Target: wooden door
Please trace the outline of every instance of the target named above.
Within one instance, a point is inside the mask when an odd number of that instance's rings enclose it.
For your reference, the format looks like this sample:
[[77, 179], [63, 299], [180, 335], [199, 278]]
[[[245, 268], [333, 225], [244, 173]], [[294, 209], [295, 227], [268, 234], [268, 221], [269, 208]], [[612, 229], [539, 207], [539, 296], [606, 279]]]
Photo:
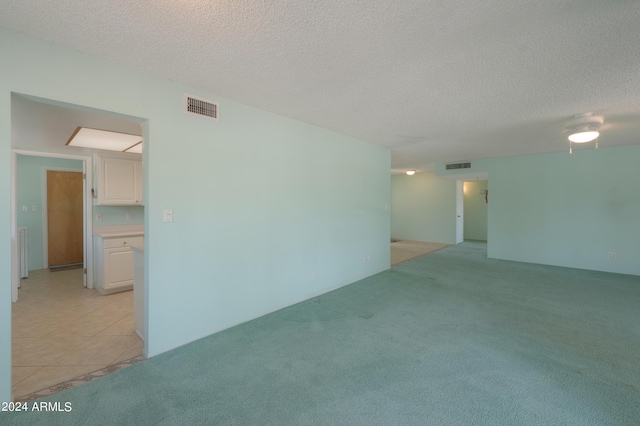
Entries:
[[83, 173], [77, 172], [47, 171], [48, 258], [49, 267], [56, 266], [83, 263]]

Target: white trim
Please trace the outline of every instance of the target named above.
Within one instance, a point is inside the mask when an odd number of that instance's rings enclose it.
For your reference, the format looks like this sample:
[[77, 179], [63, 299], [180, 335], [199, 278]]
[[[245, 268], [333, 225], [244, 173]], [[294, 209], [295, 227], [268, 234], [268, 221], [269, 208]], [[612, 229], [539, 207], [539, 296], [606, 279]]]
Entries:
[[[92, 199], [91, 195], [92, 181], [92, 157], [83, 155], [66, 154], [18, 149], [12, 149], [12, 169], [11, 173], [12, 191], [12, 273], [12, 280], [18, 280], [17, 255], [17, 200], [16, 191], [17, 155], [36, 156], [40, 157], [79, 160], [83, 162], [83, 167], [82, 172], [85, 174], [83, 196], [83, 219], [84, 225], [83, 230], [84, 238], [84, 264], [87, 271], [84, 277], [86, 288], [93, 289], [93, 255], [92, 232]], [[43, 253], [43, 259], [48, 267], [48, 249], [45, 242], [45, 250]], [[12, 293], [12, 301], [17, 301], [17, 283], [20, 281], [15, 281], [11, 286], [16, 288], [15, 299]], [[46, 231], [46, 221], [43, 224], [43, 239], [45, 239]], [[43, 212], [43, 222], [45, 214], [47, 213]], [[43, 201], [43, 209], [46, 204]], [[43, 192], [47, 193], [44, 187]]]
[[464, 242], [464, 181], [458, 179], [456, 182], [456, 230], [455, 243], [458, 244]]
[[18, 289], [20, 285], [20, 274], [18, 264], [18, 257], [19, 255], [17, 245], [17, 214], [16, 179], [16, 175], [17, 155], [13, 154], [11, 161], [11, 171], [12, 175], [11, 186], [11, 254], [11, 299], [13, 304], [18, 301]]

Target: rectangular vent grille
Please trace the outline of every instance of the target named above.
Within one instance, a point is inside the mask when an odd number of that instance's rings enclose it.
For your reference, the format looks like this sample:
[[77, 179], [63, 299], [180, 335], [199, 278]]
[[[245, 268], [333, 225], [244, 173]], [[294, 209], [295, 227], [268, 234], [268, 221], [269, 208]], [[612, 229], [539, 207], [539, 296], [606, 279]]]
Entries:
[[219, 104], [211, 101], [199, 98], [189, 95], [185, 95], [185, 112], [207, 118], [218, 121], [219, 119]]
[[464, 169], [471, 168], [471, 163], [469, 162], [465, 163], [446, 164], [446, 170], [459, 169]]

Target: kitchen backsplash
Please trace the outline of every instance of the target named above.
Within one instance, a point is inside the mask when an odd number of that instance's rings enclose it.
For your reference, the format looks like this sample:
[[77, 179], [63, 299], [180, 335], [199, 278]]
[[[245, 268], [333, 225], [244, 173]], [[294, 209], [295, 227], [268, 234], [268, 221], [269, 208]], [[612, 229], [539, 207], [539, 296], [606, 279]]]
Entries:
[[[104, 226], [144, 224], [144, 206], [93, 206], [93, 227]], [[101, 220], [97, 220], [101, 217]]]

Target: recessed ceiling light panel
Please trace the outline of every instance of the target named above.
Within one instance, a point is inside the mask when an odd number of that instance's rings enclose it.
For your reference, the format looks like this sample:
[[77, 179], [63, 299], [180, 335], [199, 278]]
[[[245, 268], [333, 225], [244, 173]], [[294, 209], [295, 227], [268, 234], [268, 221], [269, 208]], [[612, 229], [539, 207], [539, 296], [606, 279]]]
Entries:
[[69, 140], [65, 145], [79, 147], [118, 151], [123, 152], [139, 144], [141, 149], [142, 136], [109, 131], [101, 130], [82, 127], [78, 127]]

